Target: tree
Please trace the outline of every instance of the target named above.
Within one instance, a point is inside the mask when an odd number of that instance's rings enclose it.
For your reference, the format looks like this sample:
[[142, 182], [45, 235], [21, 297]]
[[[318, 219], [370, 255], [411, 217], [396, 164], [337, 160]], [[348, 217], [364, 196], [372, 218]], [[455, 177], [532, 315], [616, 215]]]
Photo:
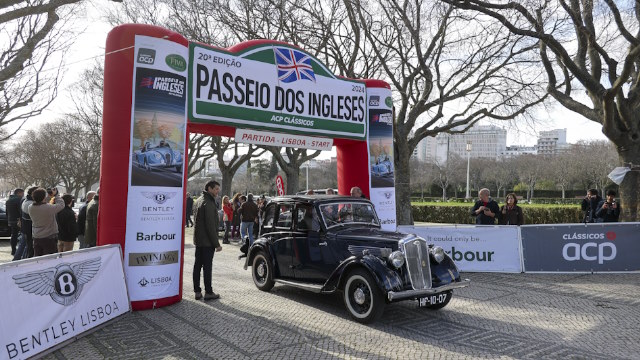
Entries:
[[[399, 183], [409, 182], [411, 169], [409, 159], [420, 140], [443, 132], [452, 133], [463, 132], [482, 119], [505, 120], [527, 115], [527, 110], [543, 101], [542, 89], [538, 86], [528, 53], [536, 44], [509, 33], [500, 32], [497, 25], [488, 22], [480, 16], [466, 16], [451, 6], [443, 6], [429, 1], [401, 2], [394, 0], [379, 0], [368, 3], [356, 1], [358, 17], [371, 50], [371, 56], [377, 57], [384, 69], [384, 78], [392, 85], [395, 107], [394, 132], [396, 176]], [[399, 224], [411, 224], [410, 187], [397, 187], [396, 199]]]
[[536, 184], [542, 176], [542, 170], [543, 158], [537, 155], [524, 154], [518, 157], [516, 163], [515, 161], [516, 172], [520, 181], [527, 187], [527, 200], [530, 201], [534, 198], [534, 192]]
[[284, 148], [284, 155], [281, 153], [282, 149], [281, 147], [264, 147], [269, 151], [270, 151], [276, 160], [279, 166], [286, 175], [285, 184], [286, 182], [286, 187], [285, 194], [295, 194], [299, 189], [299, 178], [300, 166], [304, 163], [319, 156], [322, 152], [318, 150], [308, 155], [307, 149]]
[[[219, 168], [222, 175], [221, 186], [222, 195], [232, 196], [232, 186], [231, 184], [235, 174], [242, 165], [253, 157], [257, 157], [263, 154], [266, 151], [252, 145], [249, 145], [247, 153], [240, 154], [239, 149], [239, 144], [234, 142], [232, 139], [218, 136], [213, 136], [211, 139], [211, 147], [216, 156]], [[226, 162], [224, 158], [225, 153], [230, 153], [232, 153], [232, 157]]]
[[[468, 9], [492, 17], [515, 35], [539, 41], [539, 57], [545, 70], [548, 82], [547, 90], [562, 106], [592, 121], [602, 125], [602, 132], [616, 145], [620, 165], [637, 166], [640, 162], [640, 61], [640, 33], [637, 28], [640, 17], [640, 1], [621, 2], [612, 0], [591, 1], [563, 0], [551, 0], [542, 2], [465, 0], [441, 0], [463, 9]], [[621, 219], [628, 221], [640, 221], [640, 173], [633, 171], [627, 174], [620, 187], [620, 195], [623, 205]]]
[[18, 125], [11, 131], [0, 134], [0, 142], [16, 134], [28, 119], [40, 114], [57, 96], [59, 83], [62, 73], [62, 62], [57, 60], [58, 56], [69, 47], [73, 37], [66, 34], [64, 24], [78, 10], [78, 4], [83, 0], [42, 0], [38, 1], [16, 0], [0, 1], [0, 129], [14, 122]]

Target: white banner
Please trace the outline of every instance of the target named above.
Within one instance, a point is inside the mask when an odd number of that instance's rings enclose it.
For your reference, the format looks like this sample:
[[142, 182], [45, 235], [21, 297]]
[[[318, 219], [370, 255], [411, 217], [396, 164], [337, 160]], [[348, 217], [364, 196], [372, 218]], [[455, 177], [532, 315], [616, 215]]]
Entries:
[[332, 137], [342, 137], [364, 139], [366, 127], [365, 85], [361, 82], [336, 77], [317, 59], [303, 50], [285, 44], [275, 45], [271, 43], [257, 44], [236, 54], [200, 44], [190, 43], [190, 74], [191, 83], [189, 115], [191, 121], [197, 123], [215, 123], [248, 128], [273, 129], [296, 133]]
[[461, 271], [496, 272], [522, 272], [519, 227], [515, 226], [440, 226], [418, 225], [416, 226], [402, 226], [397, 229], [402, 232], [413, 233], [424, 238], [430, 244], [441, 246], [448, 255], [452, 257], [458, 267]]
[[396, 207], [393, 144], [393, 122], [391, 90], [383, 88], [368, 88], [367, 92], [369, 115], [368, 144], [370, 176], [370, 199], [374, 205], [383, 230], [396, 231]]
[[0, 265], [0, 286], [2, 290], [0, 312], [0, 359], [22, 359], [30, 357], [78, 336], [84, 332], [130, 311], [130, 306], [125, 281], [119, 245], [107, 245], [99, 247], [34, 258]]
[[331, 151], [333, 144], [333, 139], [277, 133], [261, 131], [242, 129], [237, 128], [234, 141], [238, 143], [243, 143], [282, 147], [287, 147], [302, 148], [326, 151]]
[[186, 104], [186, 85], [188, 49], [174, 42], [156, 38], [137, 35], [135, 45], [136, 58], [134, 71], [130, 173], [130, 181], [128, 193], [125, 251], [124, 262], [131, 301], [153, 300], [179, 295], [181, 251], [184, 215], [183, 211], [184, 197], [183, 177], [185, 164]]

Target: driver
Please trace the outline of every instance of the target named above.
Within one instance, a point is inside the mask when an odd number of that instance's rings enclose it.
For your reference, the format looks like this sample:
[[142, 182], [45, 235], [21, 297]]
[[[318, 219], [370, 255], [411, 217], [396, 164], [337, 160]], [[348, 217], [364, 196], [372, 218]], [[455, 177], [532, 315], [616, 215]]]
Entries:
[[324, 217], [326, 224], [326, 225], [330, 225], [334, 224], [338, 222], [338, 215], [334, 210], [334, 206], [332, 205], [327, 205], [322, 208], [323, 217]]

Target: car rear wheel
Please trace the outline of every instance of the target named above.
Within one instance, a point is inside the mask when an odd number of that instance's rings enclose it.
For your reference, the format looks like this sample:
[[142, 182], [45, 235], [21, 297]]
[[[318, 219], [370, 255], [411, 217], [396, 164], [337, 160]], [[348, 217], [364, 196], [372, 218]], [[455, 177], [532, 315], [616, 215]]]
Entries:
[[424, 308], [431, 310], [438, 310], [443, 308], [451, 301], [452, 297], [452, 291], [448, 291], [444, 293], [441, 293], [441, 295], [446, 295], [446, 299], [442, 302], [432, 305], [425, 305]]
[[263, 251], [260, 251], [254, 258], [252, 264], [252, 275], [254, 283], [259, 290], [266, 291], [270, 291], [274, 286], [272, 265]]
[[382, 292], [377, 285], [370, 274], [365, 269], [356, 269], [349, 273], [344, 286], [344, 294], [343, 294], [345, 305], [352, 318], [361, 323], [368, 323], [376, 321], [382, 314], [385, 306]]

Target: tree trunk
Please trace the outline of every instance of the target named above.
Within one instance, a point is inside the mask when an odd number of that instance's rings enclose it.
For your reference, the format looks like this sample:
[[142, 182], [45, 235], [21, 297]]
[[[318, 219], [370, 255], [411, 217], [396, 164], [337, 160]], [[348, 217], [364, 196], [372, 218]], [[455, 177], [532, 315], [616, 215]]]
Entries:
[[293, 195], [297, 193], [298, 192], [299, 182], [299, 168], [293, 169], [294, 168], [290, 168], [288, 169], [282, 169], [285, 173], [286, 177], [286, 194], [289, 195]]
[[633, 171], [629, 171], [625, 176], [619, 188], [619, 196], [621, 203], [621, 221], [630, 222], [640, 221], [640, 205], [637, 200], [640, 198], [640, 170], [639, 166], [640, 162], [640, 145], [625, 147], [619, 146], [617, 147], [619, 156], [623, 163], [623, 166], [629, 166], [630, 163], [635, 167]]
[[395, 148], [397, 153], [396, 158], [396, 201], [397, 223], [399, 225], [413, 225], [413, 221], [411, 204], [410, 177], [410, 158], [412, 154], [407, 143], [405, 142], [395, 142]]
[[231, 198], [233, 197], [232, 188], [232, 182], [234, 174], [230, 171], [229, 170], [223, 171], [221, 170], [222, 177], [221, 182], [221, 196], [227, 195]]
[[442, 200], [445, 201], [446, 201], [447, 196], [446, 187], [448, 186], [443, 186], [442, 189]]

